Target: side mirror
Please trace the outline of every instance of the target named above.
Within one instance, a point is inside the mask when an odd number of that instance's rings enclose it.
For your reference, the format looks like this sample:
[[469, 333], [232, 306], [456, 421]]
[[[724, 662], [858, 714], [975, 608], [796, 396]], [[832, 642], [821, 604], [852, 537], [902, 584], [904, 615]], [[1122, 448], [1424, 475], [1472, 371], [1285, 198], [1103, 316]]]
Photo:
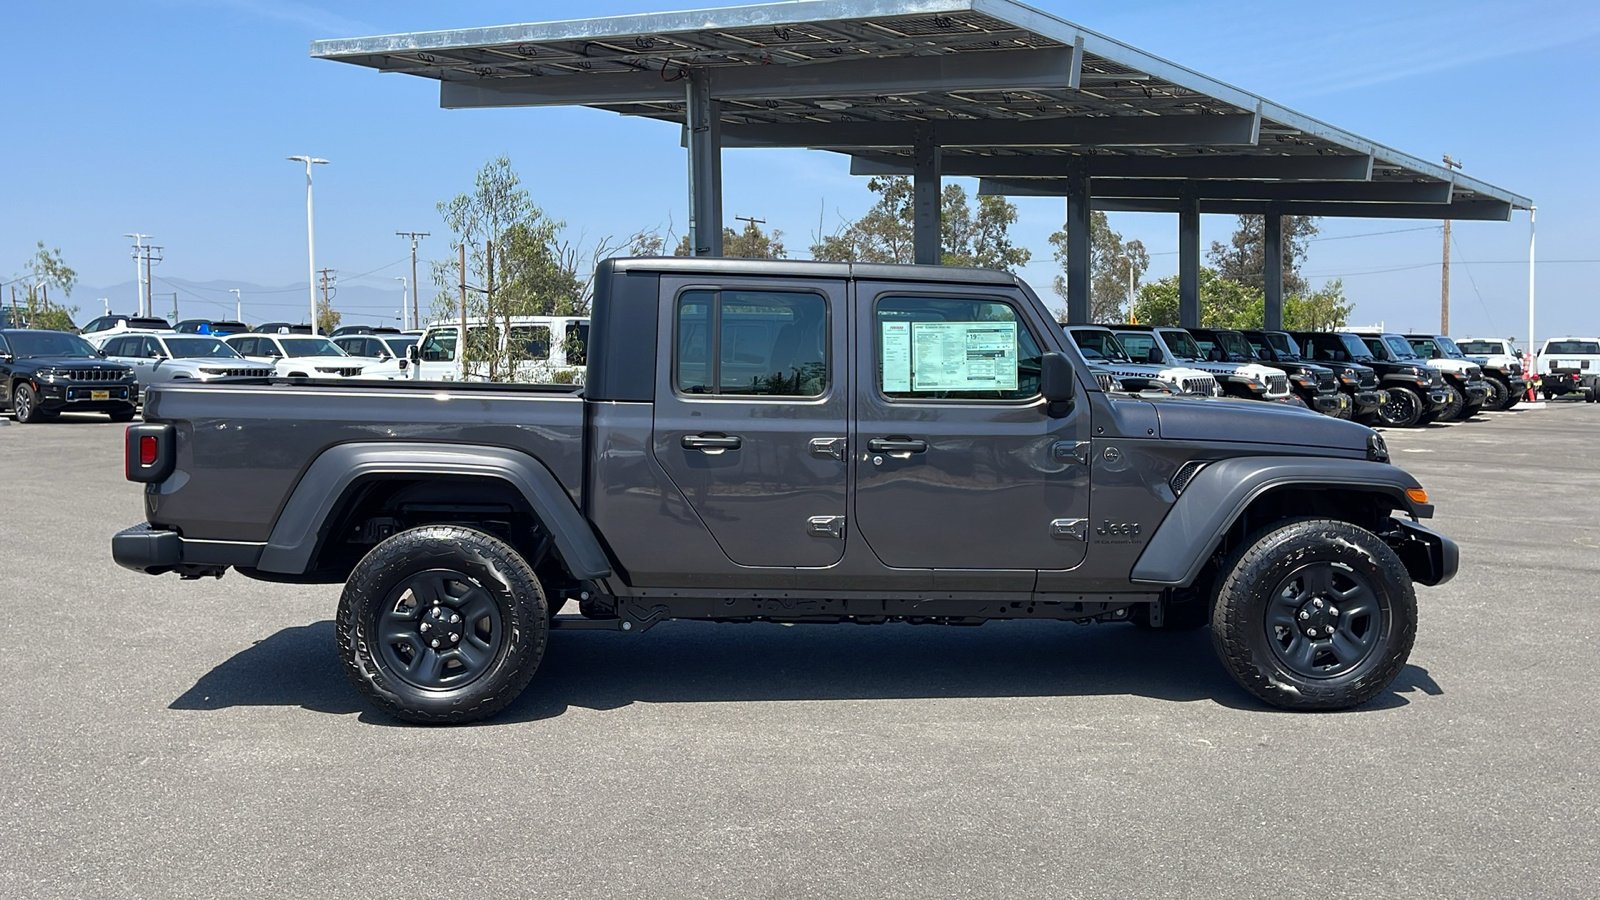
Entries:
[[[101, 358], [106, 358], [108, 353], [102, 348], [96, 350], [96, 354]], [[10, 362], [9, 358], [7, 361]]]
[[420, 348], [418, 344], [411, 344], [406, 347], [406, 358], [413, 363], [420, 361]]
[[1153, 346], [1145, 353], [1145, 363], [1150, 364], [1159, 365], [1163, 363], [1163, 356], [1159, 348]]
[[1051, 415], [1060, 415], [1056, 408], [1061, 404], [1070, 404], [1075, 395], [1075, 373], [1069, 358], [1060, 352], [1050, 351], [1043, 354], [1041, 362], [1041, 395], [1049, 402]]

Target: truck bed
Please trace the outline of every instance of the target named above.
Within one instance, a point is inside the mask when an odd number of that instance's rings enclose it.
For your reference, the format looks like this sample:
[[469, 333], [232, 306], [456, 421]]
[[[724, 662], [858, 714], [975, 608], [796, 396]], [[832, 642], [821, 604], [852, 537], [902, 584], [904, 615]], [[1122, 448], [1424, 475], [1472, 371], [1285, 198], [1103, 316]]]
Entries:
[[147, 518], [154, 525], [179, 524], [212, 540], [266, 542], [280, 510], [307, 468], [330, 446], [354, 442], [456, 442], [501, 447], [526, 453], [549, 469], [577, 504], [581, 502], [584, 407], [581, 386], [398, 381], [299, 380], [258, 384], [162, 385], [145, 398], [144, 420], [175, 425], [178, 470], [188, 475], [146, 493]]

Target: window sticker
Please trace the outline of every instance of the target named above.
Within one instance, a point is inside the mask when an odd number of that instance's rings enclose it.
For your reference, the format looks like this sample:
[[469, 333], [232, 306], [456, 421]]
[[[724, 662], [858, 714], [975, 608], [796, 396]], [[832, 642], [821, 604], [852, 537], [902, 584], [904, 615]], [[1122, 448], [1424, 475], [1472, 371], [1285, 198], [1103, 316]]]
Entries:
[[[1009, 391], [1017, 388], [1018, 335], [1016, 322], [911, 322], [912, 390], [917, 392], [987, 390]], [[885, 379], [889, 373], [886, 356]], [[885, 323], [886, 330], [896, 323]]]
[[912, 358], [911, 323], [903, 321], [882, 323], [882, 347], [883, 389], [884, 393], [907, 392], [912, 391], [911, 366]]

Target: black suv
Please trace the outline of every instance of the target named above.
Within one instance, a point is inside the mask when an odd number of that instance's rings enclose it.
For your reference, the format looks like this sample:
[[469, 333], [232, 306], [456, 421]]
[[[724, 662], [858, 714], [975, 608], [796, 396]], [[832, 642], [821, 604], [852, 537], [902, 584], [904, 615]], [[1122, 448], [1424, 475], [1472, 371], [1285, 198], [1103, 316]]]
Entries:
[[1331, 369], [1304, 361], [1281, 361], [1260, 356], [1242, 332], [1230, 329], [1190, 328], [1189, 332], [1211, 357], [1233, 362], [1260, 362], [1285, 373], [1293, 396], [1307, 407], [1323, 414], [1340, 418], [1350, 418], [1350, 407], [1347, 399], [1339, 392], [1337, 379]]
[[1351, 362], [1372, 368], [1387, 395], [1376, 411], [1379, 424], [1392, 427], [1409, 427], [1430, 422], [1448, 406], [1452, 392], [1446, 385], [1442, 372], [1413, 357], [1402, 359], [1382, 341], [1376, 342], [1375, 347], [1385, 354], [1381, 357], [1375, 355], [1374, 347], [1357, 334], [1346, 332], [1294, 332], [1294, 336], [1315, 362]]
[[66, 332], [42, 330], [0, 329], [0, 408], [8, 408], [19, 424], [50, 418], [63, 411], [108, 413], [113, 421], [124, 422], [133, 419], [139, 391], [132, 367], [105, 360], [102, 354], [81, 337]]
[[[1333, 414], [1337, 417], [1354, 419], [1366, 425], [1376, 421], [1378, 408], [1387, 398], [1387, 393], [1379, 388], [1377, 375], [1371, 367], [1354, 362], [1317, 359], [1315, 365], [1331, 370], [1337, 382], [1338, 388], [1347, 401]], [[1245, 330], [1243, 334], [1251, 346], [1257, 358], [1268, 364], [1275, 365], [1312, 362], [1289, 332]]]

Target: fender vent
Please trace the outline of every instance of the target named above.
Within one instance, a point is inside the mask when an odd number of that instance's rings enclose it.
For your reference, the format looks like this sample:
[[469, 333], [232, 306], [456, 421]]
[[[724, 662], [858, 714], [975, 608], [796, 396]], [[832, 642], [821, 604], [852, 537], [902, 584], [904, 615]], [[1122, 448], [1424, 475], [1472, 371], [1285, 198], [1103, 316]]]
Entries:
[[1207, 465], [1209, 461], [1189, 461], [1181, 466], [1168, 482], [1175, 494], [1181, 494], [1197, 474]]

